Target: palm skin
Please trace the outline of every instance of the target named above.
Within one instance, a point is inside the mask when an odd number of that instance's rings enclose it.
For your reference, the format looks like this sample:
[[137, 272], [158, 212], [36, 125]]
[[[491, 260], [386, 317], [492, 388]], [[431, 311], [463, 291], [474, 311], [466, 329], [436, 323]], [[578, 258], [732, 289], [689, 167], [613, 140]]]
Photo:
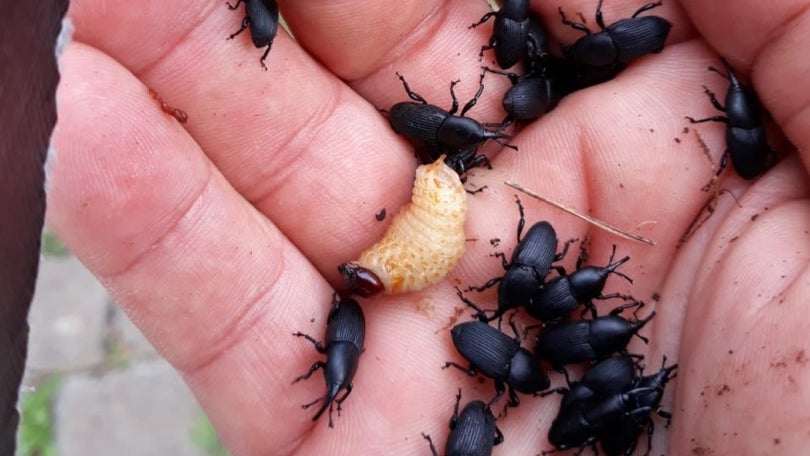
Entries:
[[[636, 280], [632, 286], [612, 276], [606, 292], [633, 293], [658, 314], [644, 330], [651, 343], [630, 346], [656, 368], [664, 355], [681, 366], [664, 406], [676, 416], [670, 429], [657, 428], [654, 454], [799, 454], [808, 442], [810, 327], [803, 307], [810, 295], [810, 208], [808, 204], [809, 96], [806, 59], [795, 59], [810, 31], [807, 3], [669, 1], [653, 12], [674, 23], [665, 51], [634, 63], [613, 81], [569, 96], [551, 114], [521, 130], [513, 139], [521, 151], [485, 149], [494, 157], [492, 171], [474, 170], [468, 184], [490, 189], [469, 199], [468, 252], [446, 281], [419, 293], [362, 301], [367, 321], [366, 346], [351, 394], [333, 430], [299, 407], [325, 392], [322, 377], [291, 385], [320, 355], [291, 332], [302, 331], [321, 339], [333, 289], [341, 285], [336, 266], [355, 257], [382, 235], [386, 224], [373, 219], [382, 207], [393, 213], [408, 199], [414, 166], [412, 150], [374, 109], [407, 99], [394, 71], [404, 74], [414, 90], [436, 105], [449, 106], [449, 81], [462, 79], [456, 88], [462, 103], [475, 92], [479, 72], [478, 51], [492, 27], [467, 28], [487, 11], [485, 1], [278, 2], [298, 41], [280, 32], [263, 72], [248, 37], [225, 40], [242, 19], [219, 2], [82, 2], [71, 4], [76, 40], [63, 55], [55, 158], [49, 170], [49, 223], [83, 262], [95, 273], [157, 348], [183, 374], [233, 454], [426, 454], [420, 432], [430, 433], [441, 447], [459, 385], [466, 400], [491, 398], [492, 386], [440, 367], [448, 360], [461, 361], [451, 344], [448, 329], [461, 304], [452, 286], [477, 285], [502, 272], [491, 252], [514, 247], [517, 216], [513, 193], [502, 181], [512, 180], [611, 223], [656, 240], [654, 247], [618, 239], [524, 196], [528, 222], [551, 220], [561, 239], [591, 235], [592, 263], [605, 264], [612, 243], [632, 259], [621, 270]], [[716, 162], [724, 147], [722, 124], [690, 125], [683, 117], [716, 115], [701, 89], [703, 83], [723, 94], [727, 84], [705, 67], [719, 64], [717, 52], [728, 58], [745, 80], [750, 80], [790, 143], [778, 164], [758, 180], [745, 182], [728, 169], [719, 182], [739, 199], [721, 198], [715, 215], [679, 250], [676, 242], [711, 195], [700, 190], [714, 172], [694, 136], [699, 131]], [[534, 454], [549, 447], [545, 435], [559, 401], [522, 396], [522, 405], [498, 422], [506, 438], [495, 454]], [[595, 2], [533, 3], [554, 37], [569, 43], [581, 35], [558, 22], [556, 6], [591, 17]], [[503, 118], [499, 99], [509, 82], [488, 74], [484, 95], [469, 115], [486, 122]], [[144, 84], [190, 114], [185, 128], [159, 110]], [[619, 0], [604, 5], [606, 23], [631, 15], [640, 4]], [[488, 307], [495, 306], [494, 291], [470, 297]], [[498, 237], [502, 244], [494, 249], [487, 240]]]

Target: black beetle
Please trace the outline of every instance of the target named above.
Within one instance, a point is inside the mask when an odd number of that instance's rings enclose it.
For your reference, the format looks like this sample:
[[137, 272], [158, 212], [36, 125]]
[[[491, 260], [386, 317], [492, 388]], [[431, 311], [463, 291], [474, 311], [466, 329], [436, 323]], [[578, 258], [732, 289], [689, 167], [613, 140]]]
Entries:
[[512, 254], [511, 260], [507, 262], [503, 251], [492, 255], [501, 258], [502, 266], [506, 272], [503, 276], [494, 278], [479, 287], [469, 287], [467, 291], [474, 290], [481, 292], [498, 283], [498, 308], [491, 317], [487, 318], [484, 311], [459, 293], [462, 300], [478, 312], [478, 318], [482, 321], [491, 321], [499, 318], [508, 310], [527, 305], [538, 288], [542, 285], [554, 262], [559, 261], [565, 256], [570, 245], [575, 239], [567, 241], [561, 253], [556, 253], [558, 241], [554, 228], [546, 221], [537, 222], [528, 231], [525, 237], [521, 238], [525, 222], [524, 209], [520, 200], [516, 195], [520, 216], [517, 228], [517, 245]]
[[[332, 308], [327, 319], [327, 326], [324, 345], [309, 335], [299, 332], [293, 333], [294, 336], [305, 338], [314, 344], [316, 351], [327, 355], [327, 361], [316, 361], [305, 374], [294, 379], [293, 384], [308, 378], [317, 370], [323, 368], [326, 381], [327, 391], [326, 395], [302, 406], [304, 410], [320, 401], [324, 402], [322, 406], [311, 420], [316, 421], [329, 407], [329, 427], [333, 427], [332, 414], [332, 408], [333, 402], [337, 402], [339, 415], [341, 410], [341, 405], [351, 392], [353, 387], [352, 381], [358, 367], [360, 356], [364, 349], [365, 321], [363, 312], [357, 301], [350, 299], [338, 299], [335, 294]], [[340, 398], [336, 400], [337, 394], [341, 389], [345, 389], [345, 394]]]
[[503, 123], [507, 125], [514, 120], [523, 121], [530, 121], [538, 118], [555, 108], [561, 99], [566, 93], [567, 82], [556, 78], [547, 76], [545, 72], [534, 72], [521, 77], [514, 73], [504, 72], [484, 67], [485, 71], [507, 76], [514, 85], [505, 92], [502, 102], [503, 108], [508, 114]]
[[525, 58], [527, 66], [528, 73], [538, 73], [543, 71], [547, 60], [549, 58], [547, 33], [539, 17], [533, 13], [529, 12], [529, 24], [526, 39], [527, 45]]
[[633, 321], [625, 319], [617, 314], [630, 307], [642, 307], [644, 303], [642, 301], [621, 306], [611, 311], [609, 315], [587, 320], [580, 320], [553, 327], [541, 333], [536, 341], [535, 354], [538, 358], [546, 361], [556, 370], [562, 370], [564, 365], [601, 359], [617, 352], [626, 354], [626, 346], [634, 335], [638, 337], [647, 343], [648, 339], [636, 333], [643, 327], [656, 315], [654, 311], [645, 319]]
[[655, 374], [642, 377], [636, 382], [634, 387], [645, 390], [633, 396], [627, 413], [607, 424], [600, 433], [599, 438], [603, 451], [609, 456], [630, 455], [634, 453], [640, 434], [646, 430], [648, 435], [648, 451], [644, 454], [649, 454], [652, 444], [651, 440], [654, 430], [654, 424], [650, 415], [653, 412], [666, 419], [668, 427], [672, 417], [670, 413], [660, 409], [660, 405], [666, 384], [676, 376], [675, 371], [677, 364], [666, 367], [666, 358], [664, 356], [661, 369]]
[[564, 409], [572, 406], [576, 403], [590, 399], [594, 397], [618, 393], [629, 389], [637, 379], [638, 368], [632, 359], [624, 354], [602, 360], [590, 367], [579, 381], [573, 383], [569, 380], [567, 371], [564, 371], [568, 387], [558, 387], [540, 394], [544, 396], [553, 393], [565, 394], [559, 408]]
[[[396, 72], [409, 97], [416, 102], [401, 102], [394, 105], [387, 112], [389, 122], [395, 132], [408, 138], [415, 143], [417, 155], [422, 164], [434, 163], [442, 154], [448, 155], [445, 162], [460, 174], [473, 167], [482, 165], [490, 167], [488, 159], [482, 155], [475, 155], [475, 147], [487, 140], [494, 140], [503, 146], [517, 150], [517, 147], [500, 141], [510, 137], [498, 131], [489, 130], [476, 120], [464, 116], [477, 102], [484, 89], [483, 83], [484, 73], [481, 73], [478, 92], [463, 108], [459, 116], [455, 115], [458, 109], [458, 102], [453, 88], [458, 80], [451, 82], [452, 108], [448, 111], [428, 103], [425, 99], [411, 90], [403, 76]], [[465, 158], [459, 161], [456, 157], [462, 153]]]
[[726, 105], [721, 105], [712, 91], [704, 86], [704, 91], [708, 96], [713, 106], [720, 111], [727, 113], [727, 116], [715, 116], [697, 120], [691, 117], [686, 117], [692, 124], [711, 121], [726, 123], [726, 149], [716, 173], [718, 177], [726, 166], [729, 156], [736, 172], [744, 179], [754, 179], [766, 171], [772, 164], [775, 158], [775, 153], [768, 143], [764, 126], [762, 120], [760, 104], [756, 95], [751, 88], [741, 84], [729, 65], [723, 60], [727, 72], [727, 76], [714, 67], [708, 67], [712, 71], [717, 72], [728, 79], [730, 83], [725, 99]]
[[275, 0], [238, 0], [235, 5], [226, 3], [230, 10], [235, 10], [244, 1], [245, 5], [246, 13], [239, 30], [229, 36], [229, 40], [238, 35], [250, 26], [251, 35], [254, 46], [258, 48], [267, 47], [260, 60], [262, 67], [266, 70], [265, 60], [269, 53], [278, 30], [279, 16], [279, 12], [277, 4]]
[[[583, 449], [588, 445], [595, 445], [603, 429], [613, 422], [628, 414], [643, 413], [635, 409], [635, 405], [640, 395], [652, 393], [653, 388], [647, 387], [640, 387], [604, 396], [597, 396], [583, 401], [577, 402], [566, 408], [561, 408], [549, 429], [548, 440], [559, 450], [579, 447]], [[544, 455], [554, 451], [544, 451]]]
[[497, 63], [501, 68], [506, 69], [515, 65], [526, 53], [529, 28], [529, 0], [504, 0], [499, 11], [486, 13], [480, 21], [470, 26], [470, 29], [482, 24], [494, 16], [495, 20], [492, 36], [488, 45], [482, 47], [478, 56], [482, 57], [485, 50], [494, 49]]
[[585, 24], [572, 22], [566, 19], [561, 7], [559, 11], [563, 23], [586, 33], [586, 36], [582, 37], [569, 47], [563, 48], [566, 55], [577, 64], [597, 67], [606, 66], [622, 65], [649, 53], [657, 53], [662, 51], [671, 26], [670, 22], [658, 16], [636, 17], [641, 13], [662, 5], [661, 1], [646, 4], [640, 8], [629, 18], [620, 20], [606, 27], [604, 23], [601, 10], [603, 0], [599, 0], [596, 9], [596, 21], [602, 32], [592, 33]]
[[591, 300], [600, 299], [620, 298], [628, 300], [633, 297], [622, 295], [617, 293], [606, 295], [601, 294], [609, 275], [614, 274], [624, 278], [632, 284], [632, 279], [616, 270], [620, 266], [629, 260], [629, 256], [613, 262], [616, 247], [614, 243], [608, 266], [601, 267], [589, 266], [584, 267], [580, 266], [585, 256], [580, 255], [574, 272], [568, 275], [563, 270], [560, 276], [549, 281], [539, 288], [526, 305], [526, 310], [529, 315], [545, 323], [555, 323], [565, 318], [583, 303], [595, 318], [597, 312]]
[[490, 403], [491, 404], [498, 400], [504, 392], [504, 384], [509, 386], [509, 406], [516, 406], [520, 403], [515, 391], [527, 394], [535, 394], [550, 387], [550, 380], [529, 351], [520, 345], [520, 339], [515, 323], [509, 320], [516, 337], [512, 338], [484, 322], [474, 321], [462, 323], [453, 327], [451, 333], [454, 345], [462, 356], [471, 363], [468, 369], [454, 362], [447, 362], [443, 368], [455, 367], [473, 377], [479, 370], [484, 376], [494, 379], [497, 394]]
[[[503, 434], [497, 426], [490, 408], [482, 401], [471, 401], [465, 406], [459, 415], [459, 408], [461, 397], [461, 390], [459, 389], [453, 414], [450, 420], [449, 426], [451, 430], [447, 440], [445, 452], [446, 456], [487, 456], [491, 455], [493, 447], [503, 442]], [[423, 433], [422, 435], [429, 443], [433, 456], [439, 455], [430, 437]]]

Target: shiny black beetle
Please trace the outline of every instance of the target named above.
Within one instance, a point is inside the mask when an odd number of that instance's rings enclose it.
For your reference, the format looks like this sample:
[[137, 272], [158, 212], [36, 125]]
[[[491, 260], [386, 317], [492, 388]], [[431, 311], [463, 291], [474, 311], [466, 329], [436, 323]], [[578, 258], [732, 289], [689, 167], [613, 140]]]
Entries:
[[[491, 455], [493, 447], [503, 442], [503, 434], [497, 426], [491, 410], [488, 405], [481, 401], [470, 401], [459, 414], [459, 408], [461, 397], [461, 392], [459, 388], [453, 414], [450, 420], [449, 425], [451, 431], [447, 440], [445, 452], [445, 456], [487, 456]], [[430, 437], [423, 433], [422, 435], [429, 443], [433, 456], [439, 455]]]
[[507, 125], [514, 120], [521, 121], [530, 121], [538, 118], [555, 108], [561, 99], [567, 92], [568, 82], [549, 75], [545, 72], [533, 72], [521, 77], [514, 73], [504, 72], [484, 67], [485, 71], [507, 76], [514, 85], [505, 92], [502, 102], [503, 108], [508, 114], [503, 123]]
[[[425, 99], [411, 90], [403, 76], [397, 73], [408, 95], [414, 102], [401, 102], [394, 105], [387, 112], [389, 121], [394, 131], [415, 143], [417, 156], [422, 164], [434, 163], [442, 154], [448, 155], [445, 162], [460, 174], [471, 168], [478, 166], [491, 167], [486, 156], [474, 154], [477, 146], [487, 140], [493, 140], [504, 146], [517, 150], [515, 146], [504, 143], [500, 141], [510, 137], [498, 131], [489, 130], [476, 120], [464, 116], [477, 102], [484, 89], [483, 82], [485, 72], [481, 74], [477, 93], [462, 109], [460, 115], [455, 115], [458, 109], [458, 102], [453, 88], [458, 80], [451, 82], [452, 108], [448, 111], [428, 103]], [[459, 156], [464, 157], [460, 161]]]
[[624, 310], [631, 307], [639, 308], [644, 305], [641, 301], [624, 305], [612, 310], [609, 315], [587, 320], [580, 320], [553, 327], [541, 333], [536, 342], [535, 356], [547, 362], [556, 370], [562, 370], [564, 365], [588, 361], [598, 360], [609, 356], [614, 353], [626, 353], [626, 347], [633, 336], [640, 337], [646, 344], [649, 340], [637, 333], [643, 327], [656, 315], [654, 311], [645, 319], [632, 321], [625, 319], [618, 314]]
[[566, 19], [561, 7], [559, 11], [563, 23], [587, 34], [572, 45], [563, 49], [565, 54], [572, 60], [578, 64], [597, 67], [620, 65], [625, 64], [637, 58], [650, 53], [657, 53], [662, 51], [671, 26], [670, 22], [658, 16], [636, 17], [641, 13], [662, 5], [661, 1], [646, 4], [637, 10], [630, 18], [622, 19], [606, 27], [603, 20], [601, 8], [603, 0], [599, 0], [596, 9], [596, 22], [602, 32], [593, 33], [585, 24], [572, 22]]
[[631, 456], [635, 451], [638, 439], [642, 432], [646, 431], [648, 435], [648, 448], [645, 454], [650, 454], [652, 444], [651, 440], [654, 430], [654, 423], [651, 417], [651, 413], [655, 413], [667, 420], [666, 427], [670, 422], [673, 415], [659, 408], [666, 384], [676, 376], [677, 363], [666, 368], [666, 358], [664, 356], [661, 369], [655, 374], [642, 377], [635, 382], [634, 387], [642, 391], [632, 396], [627, 412], [605, 426], [599, 434], [600, 445], [607, 456]]
[[494, 16], [495, 20], [492, 36], [488, 45], [482, 46], [479, 56], [482, 57], [485, 50], [494, 49], [497, 63], [501, 68], [506, 69], [515, 65], [526, 53], [529, 28], [529, 0], [504, 0], [500, 9], [496, 12], [490, 12], [484, 15], [480, 21], [470, 26], [470, 29], [482, 24]]
[[583, 303], [595, 318], [596, 312], [592, 300], [597, 299], [601, 300], [615, 298], [630, 300], [632, 297], [616, 293], [607, 295], [602, 294], [607, 278], [611, 274], [619, 275], [632, 284], [632, 279], [615, 269], [630, 260], [629, 256], [613, 262], [616, 247], [614, 243], [608, 266], [600, 267], [591, 266], [581, 267], [585, 255], [580, 255], [574, 272], [568, 275], [562, 270], [559, 277], [552, 279], [536, 290], [526, 307], [526, 311], [533, 317], [546, 323], [555, 323], [565, 318]]
[[592, 366], [587, 370], [579, 381], [571, 382], [566, 371], [564, 371], [568, 387], [560, 387], [552, 389], [541, 394], [543, 397], [552, 393], [564, 394], [560, 409], [566, 409], [577, 403], [597, 397], [621, 392], [630, 388], [638, 378], [638, 367], [630, 357], [625, 355], [620, 355], [603, 359]]
[[718, 177], [726, 166], [729, 156], [736, 172], [744, 179], [754, 179], [766, 171], [773, 163], [775, 156], [773, 149], [768, 145], [765, 128], [763, 124], [759, 100], [751, 88], [741, 84], [729, 65], [723, 60], [727, 72], [727, 76], [714, 67], [708, 68], [727, 78], [730, 83], [725, 99], [726, 105], [721, 105], [712, 91], [704, 86], [704, 91], [715, 108], [726, 113], [726, 116], [715, 116], [697, 120], [687, 116], [692, 124], [711, 121], [726, 123], [726, 149], [716, 173]]
[[[323, 368], [327, 389], [326, 395], [302, 406], [304, 410], [322, 400], [324, 404], [312, 418], [315, 422], [329, 407], [329, 427], [333, 427], [332, 414], [332, 406], [335, 401], [338, 405], [338, 413], [340, 413], [342, 403], [352, 391], [352, 381], [358, 367], [360, 356], [364, 349], [365, 321], [363, 312], [358, 303], [352, 299], [339, 299], [334, 295], [332, 308], [327, 319], [327, 326], [325, 338], [325, 345], [308, 335], [300, 332], [293, 333], [294, 336], [305, 338], [314, 344], [316, 350], [320, 353], [326, 354], [327, 361], [316, 361], [305, 374], [296, 378], [293, 383], [309, 378], [316, 370]], [[341, 389], [345, 389], [345, 394], [341, 398], [335, 399]]]
[[493, 278], [480, 287], [469, 287], [468, 291], [472, 290], [483, 291], [498, 283], [498, 308], [490, 318], [485, 317], [485, 311], [459, 293], [462, 300], [478, 312], [477, 317], [482, 321], [490, 321], [500, 318], [508, 310], [527, 305], [532, 297], [543, 283], [554, 262], [559, 261], [565, 256], [570, 245], [575, 239], [567, 241], [561, 253], [556, 253], [558, 241], [554, 228], [546, 221], [537, 222], [528, 231], [525, 236], [521, 238], [525, 223], [524, 209], [520, 200], [516, 195], [520, 216], [517, 228], [517, 245], [512, 254], [511, 260], [507, 262], [503, 251], [492, 255], [501, 258], [502, 266], [506, 272], [503, 276]]
[[489, 404], [496, 402], [504, 394], [504, 383], [509, 387], [509, 406], [516, 406], [520, 403], [515, 390], [524, 394], [535, 394], [550, 387], [550, 380], [529, 351], [520, 345], [520, 339], [515, 323], [509, 320], [516, 337], [512, 338], [484, 322], [474, 321], [462, 323], [453, 327], [451, 333], [454, 345], [462, 356], [470, 362], [469, 369], [454, 362], [447, 362], [443, 368], [455, 367], [473, 377], [479, 371], [485, 376], [494, 379], [496, 390], [496, 395]]
[[278, 30], [279, 16], [279, 12], [276, 0], [238, 0], [235, 5], [226, 3], [230, 10], [235, 10], [244, 1], [245, 5], [246, 13], [239, 30], [229, 36], [229, 40], [238, 35], [250, 26], [251, 35], [254, 46], [258, 48], [267, 47], [264, 53], [260, 59], [261, 66], [266, 70], [265, 61], [271, 49], [273, 42]]
[[[644, 413], [634, 408], [639, 396], [651, 393], [654, 388], [644, 387], [637, 387], [629, 390], [603, 396], [597, 396], [583, 401], [577, 402], [566, 408], [561, 408], [549, 429], [548, 440], [558, 451], [578, 447], [583, 449], [588, 445], [594, 445], [605, 428], [611, 423], [627, 414]], [[544, 455], [554, 451], [543, 451]]]

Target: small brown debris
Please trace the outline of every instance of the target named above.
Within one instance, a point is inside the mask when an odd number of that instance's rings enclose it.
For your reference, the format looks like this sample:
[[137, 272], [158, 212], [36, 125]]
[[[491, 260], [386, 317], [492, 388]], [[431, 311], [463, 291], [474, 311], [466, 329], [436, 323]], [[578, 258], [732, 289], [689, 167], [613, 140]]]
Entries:
[[172, 106], [165, 102], [155, 90], [148, 88], [149, 94], [153, 99], [157, 101], [162, 111], [174, 117], [178, 122], [182, 123], [186, 123], [188, 120], [188, 116], [186, 112], [178, 108]]

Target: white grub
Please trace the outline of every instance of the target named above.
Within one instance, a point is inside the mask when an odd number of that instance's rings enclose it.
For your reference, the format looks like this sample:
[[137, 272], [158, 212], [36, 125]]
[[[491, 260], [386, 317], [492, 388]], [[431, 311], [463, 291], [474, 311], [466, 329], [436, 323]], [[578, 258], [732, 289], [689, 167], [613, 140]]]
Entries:
[[443, 155], [435, 163], [417, 167], [411, 202], [404, 206], [392, 221], [382, 239], [363, 253], [351, 266], [358, 266], [374, 273], [380, 280], [387, 294], [417, 291], [440, 281], [453, 269], [465, 251], [465, 235], [464, 230], [467, 196], [457, 173], [444, 163]]

